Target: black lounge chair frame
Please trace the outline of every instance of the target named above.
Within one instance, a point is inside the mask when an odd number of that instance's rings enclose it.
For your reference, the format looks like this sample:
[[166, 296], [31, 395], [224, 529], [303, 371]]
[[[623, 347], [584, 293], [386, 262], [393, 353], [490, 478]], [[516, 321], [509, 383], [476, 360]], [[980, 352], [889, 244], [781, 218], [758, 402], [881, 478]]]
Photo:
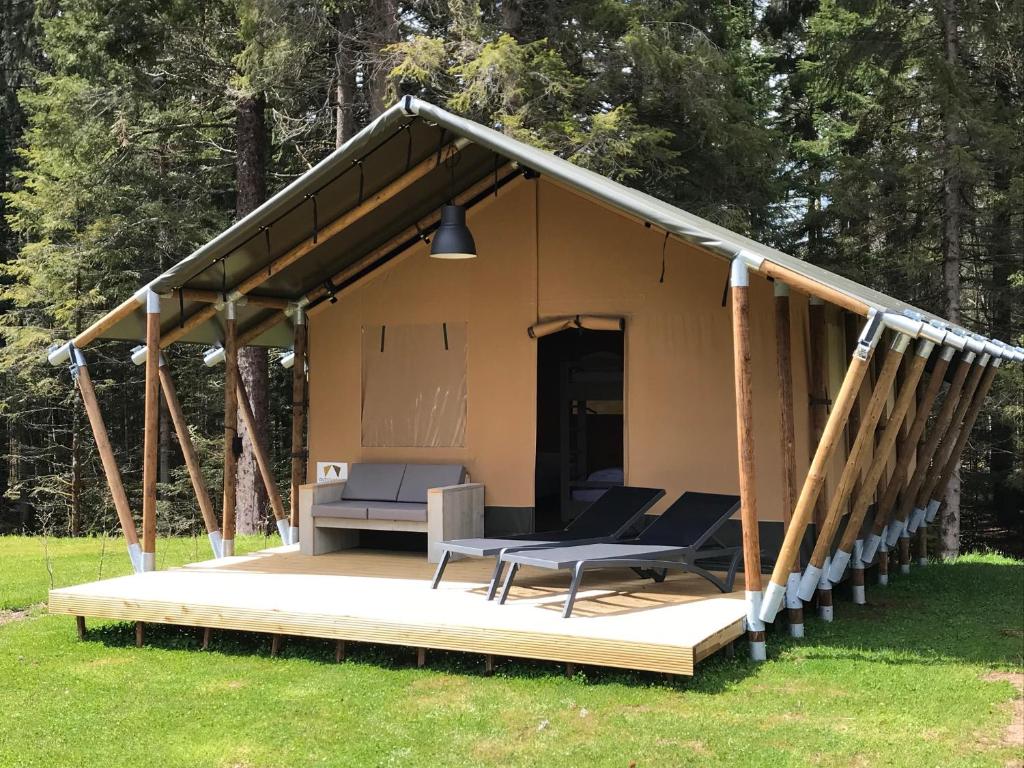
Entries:
[[[579, 587], [586, 570], [611, 567], [630, 568], [640, 576], [661, 583], [670, 569], [693, 573], [707, 580], [724, 593], [732, 591], [742, 551], [740, 546], [704, 548], [725, 522], [735, 514], [740, 504], [739, 497], [716, 494], [684, 493], [664, 514], [633, 540], [603, 543], [598, 548], [580, 544], [507, 552], [498, 561], [511, 563], [505, 579], [499, 604], [505, 604], [513, 582], [521, 564], [555, 570], [571, 569], [573, 573], [570, 587], [562, 615], [564, 619], [571, 616]], [[717, 517], [690, 545], [674, 547], [670, 545], [653, 543], [652, 539], [661, 538], [667, 528], [669, 534], [676, 518], [684, 512], [688, 497], [706, 499], [717, 497], [723, 502], [722, 510]], [[724, 579], [698, 565], [698, 560], [729, 557], [729, 565]], [[607, 552], [607, 556], [578, 557], [588, 550]]]
[[[486, 600], [492, 600], [500, 583], [505, 564], [503, 558], [506, 553], [522, 550], [582, 544], [613, 542], [628, 534], [654, 504], [664, 496], [664, 490], [627, 486], [616, 486], [610, 489], [564, 528], [560, 530], [516, 535], [503, 538], [487, 538], [455, 540], [441, 543], [443, 553], [432, 580], [431, 589], [437, 588], [452, 554], [461, 554], [480, 558], [495, 557], [495, 566], [487, 589]], [[595, 518], [607, 508], [616, 504], [632, 504], [628, 515], [616, 523], [617, 527], [600, 537], [592, 534], [601, 521]], [[591, 534], [587, 535], [582, 532], [590, 530]]]

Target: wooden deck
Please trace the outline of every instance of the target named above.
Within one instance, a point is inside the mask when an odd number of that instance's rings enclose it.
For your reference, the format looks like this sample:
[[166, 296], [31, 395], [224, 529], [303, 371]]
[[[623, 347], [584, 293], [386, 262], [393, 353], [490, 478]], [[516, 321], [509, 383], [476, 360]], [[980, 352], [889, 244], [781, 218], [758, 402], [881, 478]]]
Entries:
[[130, 621], [162, 623], [329, 638], [693, 675], [695, 664], [742, 635], [745, 609], [740, 576], [737, 591], [725, 596], [701, 578], [687, 574], [670, 575], [662, 585], [639, 579], [628, 571], [613, 570], [588, 573], [571, 618], [560, 618], [569, 576], [524, 567], [506, 606], [484, 600], [483, 593], [494, 561], [466, 560], [451, 563], [438, 591], [428, 589], [433, 568], [421, 554], [352, 550], [316, 557], [301, 555], [295, 547], [280, 547], [249, 555], [209, 561], [174, 569], [105, 580], [51, 591], [48, 604], [51, 613]]

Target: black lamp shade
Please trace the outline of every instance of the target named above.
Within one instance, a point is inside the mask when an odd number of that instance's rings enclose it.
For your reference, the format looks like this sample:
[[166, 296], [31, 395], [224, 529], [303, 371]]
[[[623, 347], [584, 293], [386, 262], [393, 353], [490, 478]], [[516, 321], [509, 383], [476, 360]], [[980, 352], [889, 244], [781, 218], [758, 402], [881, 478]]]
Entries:
[[434, 258], [449, 259], [468, 259], [477, 257], [475, 243], [473, 237], [465, 222], [466, 209], [462, 206], [454, 205], [445, 205], [442, 209], [441, 222], [432, 239], [430, 256]]

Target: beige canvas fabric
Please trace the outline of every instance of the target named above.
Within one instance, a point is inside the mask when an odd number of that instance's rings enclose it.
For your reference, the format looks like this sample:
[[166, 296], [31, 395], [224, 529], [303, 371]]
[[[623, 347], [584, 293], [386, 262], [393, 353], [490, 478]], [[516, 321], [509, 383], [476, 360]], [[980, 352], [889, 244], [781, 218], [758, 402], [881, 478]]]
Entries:
[[[334, 303], [321, 305], [310, 316], [310, 466], [317, 461], [383, 461], [461, 463], [485, 487], [488, 506], [533, 506], [536, 433], [536, 342], [524, 331], [540, 321], [584, 315], [625, 318], [625, 482], [664, 488], [669, 502], [685, 490], [735, 493], [738, 489], [730, 312], [720, 304], [729, 266], [683, 242], [667, 242], [665, 280], [659, 283], [664, 236], [545, 179], [517, 181], [468, 213], [480, 257], [457, 262], [429, 259], [427, 245], [418, 246]], [[466, 406], [464, 444], [428, 447], [362, 445], [363, 328], [463, 322], [466, 330]], [[753, 275], [751, 294], [757, 484], [761, 520], [781, 520], [781, 468], [772, 286]], [[803, 475], [808, 464], [809, 434], [807, 376], [807, 296], [794, 292], [792, 300], [793, 359], [798, 471]], [[833, 393], [848, 359], [840, 340], [830, 342]]]

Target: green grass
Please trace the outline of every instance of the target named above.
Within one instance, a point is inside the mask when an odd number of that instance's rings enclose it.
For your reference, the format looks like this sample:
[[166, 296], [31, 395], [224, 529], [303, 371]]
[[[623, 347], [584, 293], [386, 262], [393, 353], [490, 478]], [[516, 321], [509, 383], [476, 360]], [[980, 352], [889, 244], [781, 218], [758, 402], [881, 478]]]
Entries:
[[[0, 536], [0, 610], [19, 609], [46, 600], [47, 590], [107, 578], [130, 574], [131, 568], [123, 538], [103, 537], [71, 538]], [[206, 535], [199, 537], [160, 538], [158, 542], [157, 562], [160, 569], [208, 559], [212, 556]], [[243, 554], [280, 543], [278, 537], [240, 536], [236, 538], [236, 554]]]
[[[281, 657], [270, 659], [267, 637], [241, 633], [216, 633], [213, 650], [200, 653], [196, 630], [149, 626], [146, 648], [136, 650], [127, 624], [92, 622], [86, 642], [76, 641], [72, 619], [35, 610], [0, 629], [0, 766], [427, 766], [905, 766], [1006, 766], [1021, 758], [1022, 747], [1005, 740], [1015, 693], [1010, 683], [982, 679], [991, 671], [1021, 672], [1024, 638], [1024, 564], [989, 554], [923, 568], [883, 589], [869, 587], [869, 606], [855, 607], [838, 595], [835, 624], [808, 620], [808, 639], [797, 644], [781, 632], [769, 633], [770, 661], [750, 665], [741, 647], [734, 660], [717, 657], [700, 666], [696, 678], [669, 683], [658, 676], [589, 669], [568, 680], [554, 664], [508, 662], [491, 678], [482, 677], [479, 657], [431, 652], [426, 669], [415, 669], [411, 650], [354, 644], [347, 662], [334, 665], [330, 642], [288, 640]], [[48, 583], [38, 540], [0, 539], [0, 589], [10, 608], [41, 599]], [[99, 541], [50, 542], [55, 574], [64, 582], [95, 577]], [[190, 551], [191, 541], [164, 547], [168, 559]]]

